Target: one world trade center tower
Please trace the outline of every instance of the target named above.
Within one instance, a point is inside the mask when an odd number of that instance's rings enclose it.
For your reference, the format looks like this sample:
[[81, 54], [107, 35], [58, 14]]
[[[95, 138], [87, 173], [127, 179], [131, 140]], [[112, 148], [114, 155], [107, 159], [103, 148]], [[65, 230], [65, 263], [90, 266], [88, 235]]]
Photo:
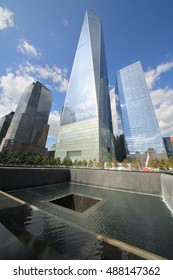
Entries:
[[114, 149], [112, 128], [110, 102], [108, 81], [103, 36], [100, 18], [92, 12], [86, 12], [76, 52], [71, 73], [69, 84], [65, 101], [61, 116], [59, 132], [57, 143], [55, 156], [62, 159], [66, 157], [75, 160], [92, 160], [94, 159], [103, 161], [103, 162], [110, 158], [114, 157]]

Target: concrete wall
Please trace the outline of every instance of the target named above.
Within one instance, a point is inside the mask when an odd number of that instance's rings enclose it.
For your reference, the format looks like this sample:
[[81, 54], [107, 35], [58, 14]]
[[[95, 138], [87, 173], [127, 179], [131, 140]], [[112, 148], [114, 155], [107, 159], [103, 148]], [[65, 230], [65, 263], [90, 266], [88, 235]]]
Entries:
[[135, 172], [120, 171], [110, 170], [103, 170], [81, 169], [72, 169], [70, 170], [71, 176], [71, 181], [73, 182], [93, 185], [110, 188], [139, 192], [152, 194], [161, 195], [160, 173]]
[[163, 189], [161, 191], [161, 177], [162, 179], [162, 185], [170, 187], [171, 196], [173, 199], [173, 191], [171, 187], [173, 184], [173, 176], [158, 173], [136, 172], [119, 171], [111, 170], [88, 169], [80, 168], [82, 169], [72, 168], [71, 169], [65, 168], [34, 168], [0, 167], [0, 189], [5, 191], [14, 190], [22, 188], [34, 187], [47, 185], [65, 182], [73, 182], [92, 185], [109, 188], [113, 188], [123, 190], [146, 193], [151, 194], [162, 195]]
[[15, 189], [34, 187], [47, 185], [65, 182], [69, 182], [70, 180], [70, 172], [68, 168], [37, 168], [7, 167], [1, 167], [0, 170], [0, 190], [8, 191], [11, 190], [17, 190]]
[[161, 183], [162, 193], [163, 199], [173, 214], [173, 176], [165, 174], [161, 174]]

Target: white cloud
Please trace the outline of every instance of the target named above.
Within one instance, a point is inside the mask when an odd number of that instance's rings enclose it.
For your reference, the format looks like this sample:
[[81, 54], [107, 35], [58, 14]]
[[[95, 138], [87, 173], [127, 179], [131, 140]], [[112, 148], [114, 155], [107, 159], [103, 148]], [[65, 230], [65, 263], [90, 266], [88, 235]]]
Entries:
[[60, 92], [66, 92], [68, 87], [68, 80], [65, 78], [63, 78], [61, 82], [60, 86], [56, 87], [56, 90]]
[[172, 136], [173, 134], [173, 89], [168, 87], [155, 89], [154, 87], [156, 82], [157, 81], [161, 79], [162, 73], [164, 73], [172, 69], [173, 67], [173, 62], [172, 60], [165, 63], [163, 63], [159, 65], [154, 69], [149, 69], [145, 74], [145, 76], [148, 87], [150, 91], [151, 98], [155, 109], [156, 115], [158, 120], [162, 135], [165, 136], [169, 135]]
[[23, 92], [25, 88], [35, 80], [33, 77], [29, 76], [16, 75], [15, 73], [10, 72], [5, 76], [0, 77], [0, 117], [1, 117], [6, 114], [7, 114], [12, 111], [15, 111], [17, 105], [22, 92]]
[[75, 117], [76, 115], [77, 119], [86, 118], [89, 116], [94, 116], [97, 114], [96, 105], [96, 98], [97, 97], [93, 96], [92, 86], [88, 84], [87, 84], [80, 89], [81, 97], [82, 98], [79, 103], [75, 100], [73, 101], [74, 103], [73, 108], [74, 106], [74, 111], [76, 112]]
[[162, 88], [157, 89], [150, 92], [153, 103], [155, 107], [157, 107], [164, 103], [168, 105], [173, 104], [173, 89], [166, 87], [162, 89]]
[[68, 81], [66, 77], [67, 75], [67, 71], [65, 68], [61, 68], [55, 65], [51, 66], [47, 65], [47, 64], [43, 67], [39, 65], [33, 65], [28, 62], [27, 62], [24, 64], [19, 65], [19, 67], [17, 73], [22, 73], [25, 75], [33, 75], [40, 79], [45, 79], [43, 80], [51, 79], [53, 83], [57, 84], [59, 84], [55, 86], [55, 90], [62, 92], [66, 92], [68, 84]]
[[[51, 81], [53, 84], [52, 86], [53, 90], [57, 90], [58, 87], [62, 91], [66, 91], [66, 89], [68, 82], [66, 78], [67, 73], [67, 69], [62, 69], [56, 65], [52, 66], [47, 65], [43, 67], [39, 65], [33, 65], [28, 62], [27, 63], [19, 65], [17, 70], [13, 71], [10, 67], [7, 71], [6, 75], [0, 77], [0, 117], [1, 117], [16, 109], [19, 99], [22, 93], [26, 87], [36, 80], [42, 79], [45, 85]], [[51, 138], [56, 138], [58, 133], [58, 129], [60, 117], [58, 111], [52, 111], [50, 114], [49, 121], [50, 127], [48, 137]], [[49, 86], [46, 87], [50, 88]]]
[[12, 27], [14, 26], [14, 22], [13, 15], [14, 13], [8, 9], [1, 7], [0, 8], [0, 30], [2, 30], [8, 27]]
[[168, 71], [172, 68], [173, 68], [173, 61], [169, 61], [165, 63], [163, 63], [159, 65], [154, 69], [148, 69], [146, 73], [145, 72], [145, 77], [149, 90], [153, 88], [155, 84], [156, 81], [160, 80], [160, 78], [161, 74]]
[[173, 134], [173, 89], [171, 89], [167, 87], [166, 87], [162, 89], [157, 89], [150, 92], [153, 103], [153, 104], [155, 108], [156, 115], [158, 120], [162, 135], [168, 135], [172, 136]]
[[57, 138], [58, 134], [59, 125], [60, 119], [60, 115], [58, 111], [54, 110], [55, 111], [50, 112], [48, 124], [49, 122], [50, 126], [48, 136], [50, 138]]
[[32, 45], [27, 41], [24, 39], [20, 39], [18, 44], [17, 49], [18, 51], [24, 54], [26, 54], [30, 55], [34, 57], [40, 57], [41, 55], [41, 53]]

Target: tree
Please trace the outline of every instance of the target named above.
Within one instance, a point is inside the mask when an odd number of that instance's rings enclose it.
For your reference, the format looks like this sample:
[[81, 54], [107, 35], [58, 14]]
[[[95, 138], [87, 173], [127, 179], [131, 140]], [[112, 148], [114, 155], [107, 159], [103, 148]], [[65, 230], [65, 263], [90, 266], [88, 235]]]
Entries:
[[9, 155], [7, 151], [4, 151], [0, 153], [0, 163], [3, 164], [7, 164], [9, 157]]
[[149, 166], [155, 168], [159, 168], [160, 164], [160, 162], [158, 158], [156, 158], [149, 161]]
[[97, 163], [97, 167], [100, 168], [104, 167], [103, 166], [103, 163], [100, 159]]
[[132, 170], [136, 169], [140, 167], [140, 162], [136, 159], [134, 159], [131, 164], [131, 168]]
[[52, 166], [56, 165], [56, 161], [57, 162], [55, 158], [51, 157], [50, 158], [46, 158], [46, 164], [48, 164]]
[[62, 165], [65, 166], [72, 166], [73, 164], [72, 160], [68, 158], [65, 157], [62, 162]]
[[173, 156], [172, 156], [168, 158], [168, 164], [170, 168], [173, 168]]
[[124, 167], [127, 168], [128, 167], [128, 163], [127, 159], [123, 159], [123, 163], [122, 161]]
[[106, 168], [112, 168], [112, 163], [110, 159], [108, 160], [107, 160], [106, 164]]
[[8, 156], [7, 160], [7, 164], [12, 165], [10, 164], [14, 165], [18, 165], [19, 163], [19, 158], [17, 153], [9, 153]]
[[56, 160], [56, 165], [59, 165], [57, 166], [61, 165], [61, 161], [60, 157], [57, 157]]
[[90, 158], [88, 165], [88, 167], [93, 167], [93, 162]]
[[82, 166], [85, 167], [86, 167], [88, 163], [87, 162], [85, 159], [82, 161]]
[[78, 162], [76, 158], [74, 162], [73, 161], [73, 166], [78, 167]]
[[93, 167], [96, 168], [97, 166], [97, 161], [94, 157], [93, 163]]
[[113, 159], [112, 164], [114, 168], [117, 168], [118, 164], [118, 161], [115, 159]]
[[82, 160], [78, 160], [77, 163], [79, 167], [80, 165], [80, 168], [83, 164]]

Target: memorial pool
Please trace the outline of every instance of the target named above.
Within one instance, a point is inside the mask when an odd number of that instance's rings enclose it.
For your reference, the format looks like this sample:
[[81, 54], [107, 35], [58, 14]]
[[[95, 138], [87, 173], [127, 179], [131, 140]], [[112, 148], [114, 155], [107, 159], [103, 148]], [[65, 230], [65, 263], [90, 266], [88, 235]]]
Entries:
[[[41, 218], [40, 212], [28, 212], [27, 220], [25, 218], [25, 228], [43, 240], [48, 233], [54, 245], [59, 237], [63, 245], [62, 250], [66, 251], [65, 248], [71, 246], [72, 251], [75, 244], [65, 244], [63, 238], [66, 235], [70, 236], [70, 234], [74, 235], [78, 244], [78, 250], [88, 250], [87, 244], [82, 237], [80, 232], [74, 230], [70, 231], [61, 224], [57, 224], [56, 218], [66, 222], [70, 225], [74, 225], [87, 231], [107, 236], [127, 243], [153, 253], [169, 259], [173, 259], [173, 218], [171, 213], [163, 201], [161, 196], [143, 194], [96, 187], [97, 186], [82, 185], [71, 183], [65, 183], [61, 184], [53, 185], [9, 192], [12, 195], [40, 209], [49, 214], [49, 219]], [[73, 199], [81, 196], [84, 204], [93, 199], [97, 203], [91, 203], [88, 208], [81, 212], [74, 209], [70, 209], [62, 205], [51, 202], [66, 197]], [[98, 251], [98, 245], [96, 249], [92, 249]]]

